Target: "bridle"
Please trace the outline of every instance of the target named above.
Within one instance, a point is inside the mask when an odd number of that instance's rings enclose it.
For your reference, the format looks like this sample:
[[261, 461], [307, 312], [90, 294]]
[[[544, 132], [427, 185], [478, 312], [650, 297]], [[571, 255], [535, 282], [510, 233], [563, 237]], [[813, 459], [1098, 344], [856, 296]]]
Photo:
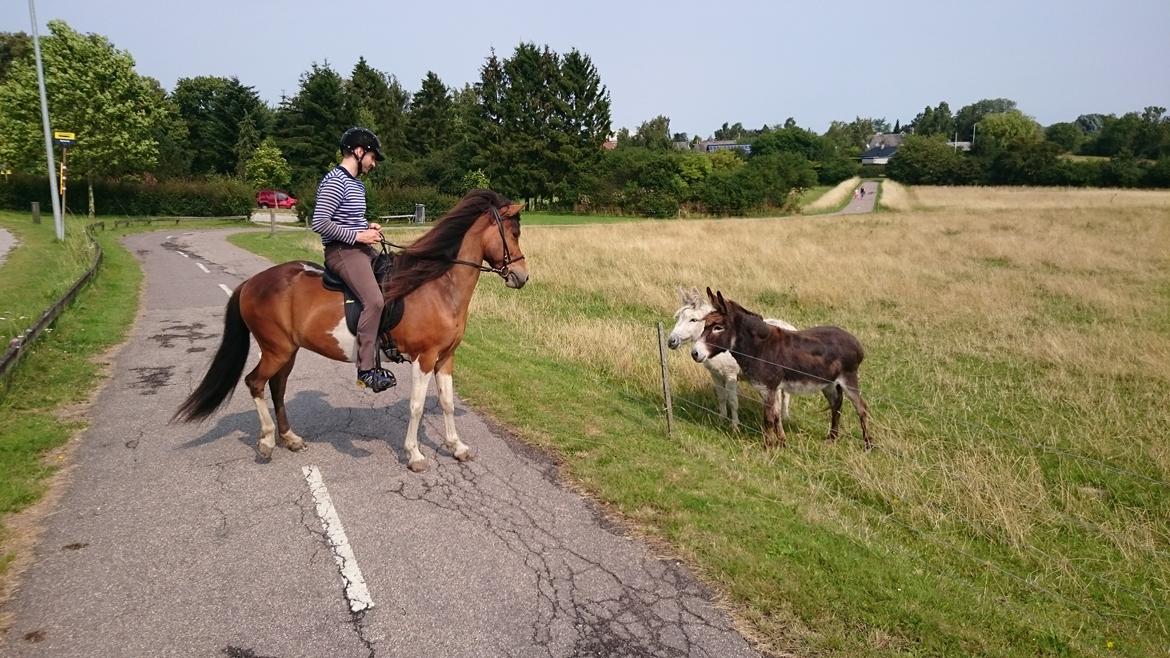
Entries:
[[[498, 229], [504, 254], [503, 263], [498, 267], [486, 266], [482, 264], [455, 258], [449, 260], [453, 263], [473, 267], [485, 273], [496, 273], [506, 280], [511, 274], [510, 265], [524, 260], [526, 256], [522, 255], [514, 259], [511, 256], [505, 235], [502, 218], [497, 208], [493, 204], [489, 209]], [[404, 249], [405, 248], [382, 239], [383, 249], [388, 246]]]

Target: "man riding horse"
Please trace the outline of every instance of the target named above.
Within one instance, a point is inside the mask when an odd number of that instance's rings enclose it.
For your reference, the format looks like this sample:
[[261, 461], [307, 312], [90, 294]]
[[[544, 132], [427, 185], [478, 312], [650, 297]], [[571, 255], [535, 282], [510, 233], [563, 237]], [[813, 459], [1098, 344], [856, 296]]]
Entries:
[[384, 158], [379, 140], [373, 132], [365, 128], [355, 127], [346, 131], [340, 139], [341, 162], [323, 177], [318, 187], [312, 225], [312, 230], [321, 235], [326, 266], [341, 277], [361, 302], [362, 309], [357, 326], [357, 383], [378, 393], [396, 385], [394, 374], [375, 365], [379, 325], [384, 305], [384, 295], [371, 265], [379, 253], [371, 246], [382, 241], [381, 226], [365, 219], [366, 204], [365, 187], [359, 177], [373, 170]]

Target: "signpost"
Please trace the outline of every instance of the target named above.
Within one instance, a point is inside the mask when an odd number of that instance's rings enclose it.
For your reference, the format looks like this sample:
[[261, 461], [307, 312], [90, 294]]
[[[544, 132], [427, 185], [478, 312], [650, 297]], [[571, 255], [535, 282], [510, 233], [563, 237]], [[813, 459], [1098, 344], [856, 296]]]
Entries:
[[77, 137], [74, 132], [58, 131], [54, 131], [53, 135], [55, 143], [62, 147], [62, 154], [59, 177], [60, 201], [62, 213], [67, 212], [66, 198], [67, 182], [67, 157], [68, 147], [74, 145]]

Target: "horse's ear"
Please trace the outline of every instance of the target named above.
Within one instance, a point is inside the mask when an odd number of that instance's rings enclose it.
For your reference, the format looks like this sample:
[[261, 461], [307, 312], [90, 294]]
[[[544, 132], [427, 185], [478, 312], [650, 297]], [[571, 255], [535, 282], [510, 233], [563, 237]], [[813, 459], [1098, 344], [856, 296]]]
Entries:
[[525, 204], [523, 202], [519, 203], [514, 203], [508, 206], [502, 213], [505, 217], [516, 217], [523, 209]]

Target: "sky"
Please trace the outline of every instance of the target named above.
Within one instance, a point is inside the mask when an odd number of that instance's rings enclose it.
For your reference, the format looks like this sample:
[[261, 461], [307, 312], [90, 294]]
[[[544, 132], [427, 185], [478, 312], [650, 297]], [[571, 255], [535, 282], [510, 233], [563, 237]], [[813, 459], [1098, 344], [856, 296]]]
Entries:
[[[135, 57], [138, 73], [158, 79], [169, 91], [180, 78], [202, 75], [235, 76], [273, 106], [297, 91], [299, 77], [315, 63], [327, 63], [347, 77], [360, 56], [414, 92], [430, 70], [452, 88], [475, 82], [490, 51], [507, 58], [521, 41], [545, 45], [562, 54], [574, 48], [591, 57], [611, 95], [614, 131], [666, 114], [673, 131], [708, 137], [725, 122], [756, 128], [794, 118], [799, 125], [822, 133], [832, 121], [875, 116], [906, 123], [925, 107], [947, 101], [953, 111], [980, 99], [1007, 97], [1045, 126], [1087, 113], [1121, 114], [1154, 105], [1170, 108], [1170, 0], [990, 0], [982, 2], [943, 0], [792, 2], [598, 0], [567, 3], [531, 0], [396, 2], [297, 0], [200, 0], [189, 2], [130, 0], [36, 0], [36, 16], [43, 36], [49, 19], [63, 19], [76, 31], [100, 33]], [[32, 30], [27, 0], [6, 0], [0, 4], [0, 32]]]

